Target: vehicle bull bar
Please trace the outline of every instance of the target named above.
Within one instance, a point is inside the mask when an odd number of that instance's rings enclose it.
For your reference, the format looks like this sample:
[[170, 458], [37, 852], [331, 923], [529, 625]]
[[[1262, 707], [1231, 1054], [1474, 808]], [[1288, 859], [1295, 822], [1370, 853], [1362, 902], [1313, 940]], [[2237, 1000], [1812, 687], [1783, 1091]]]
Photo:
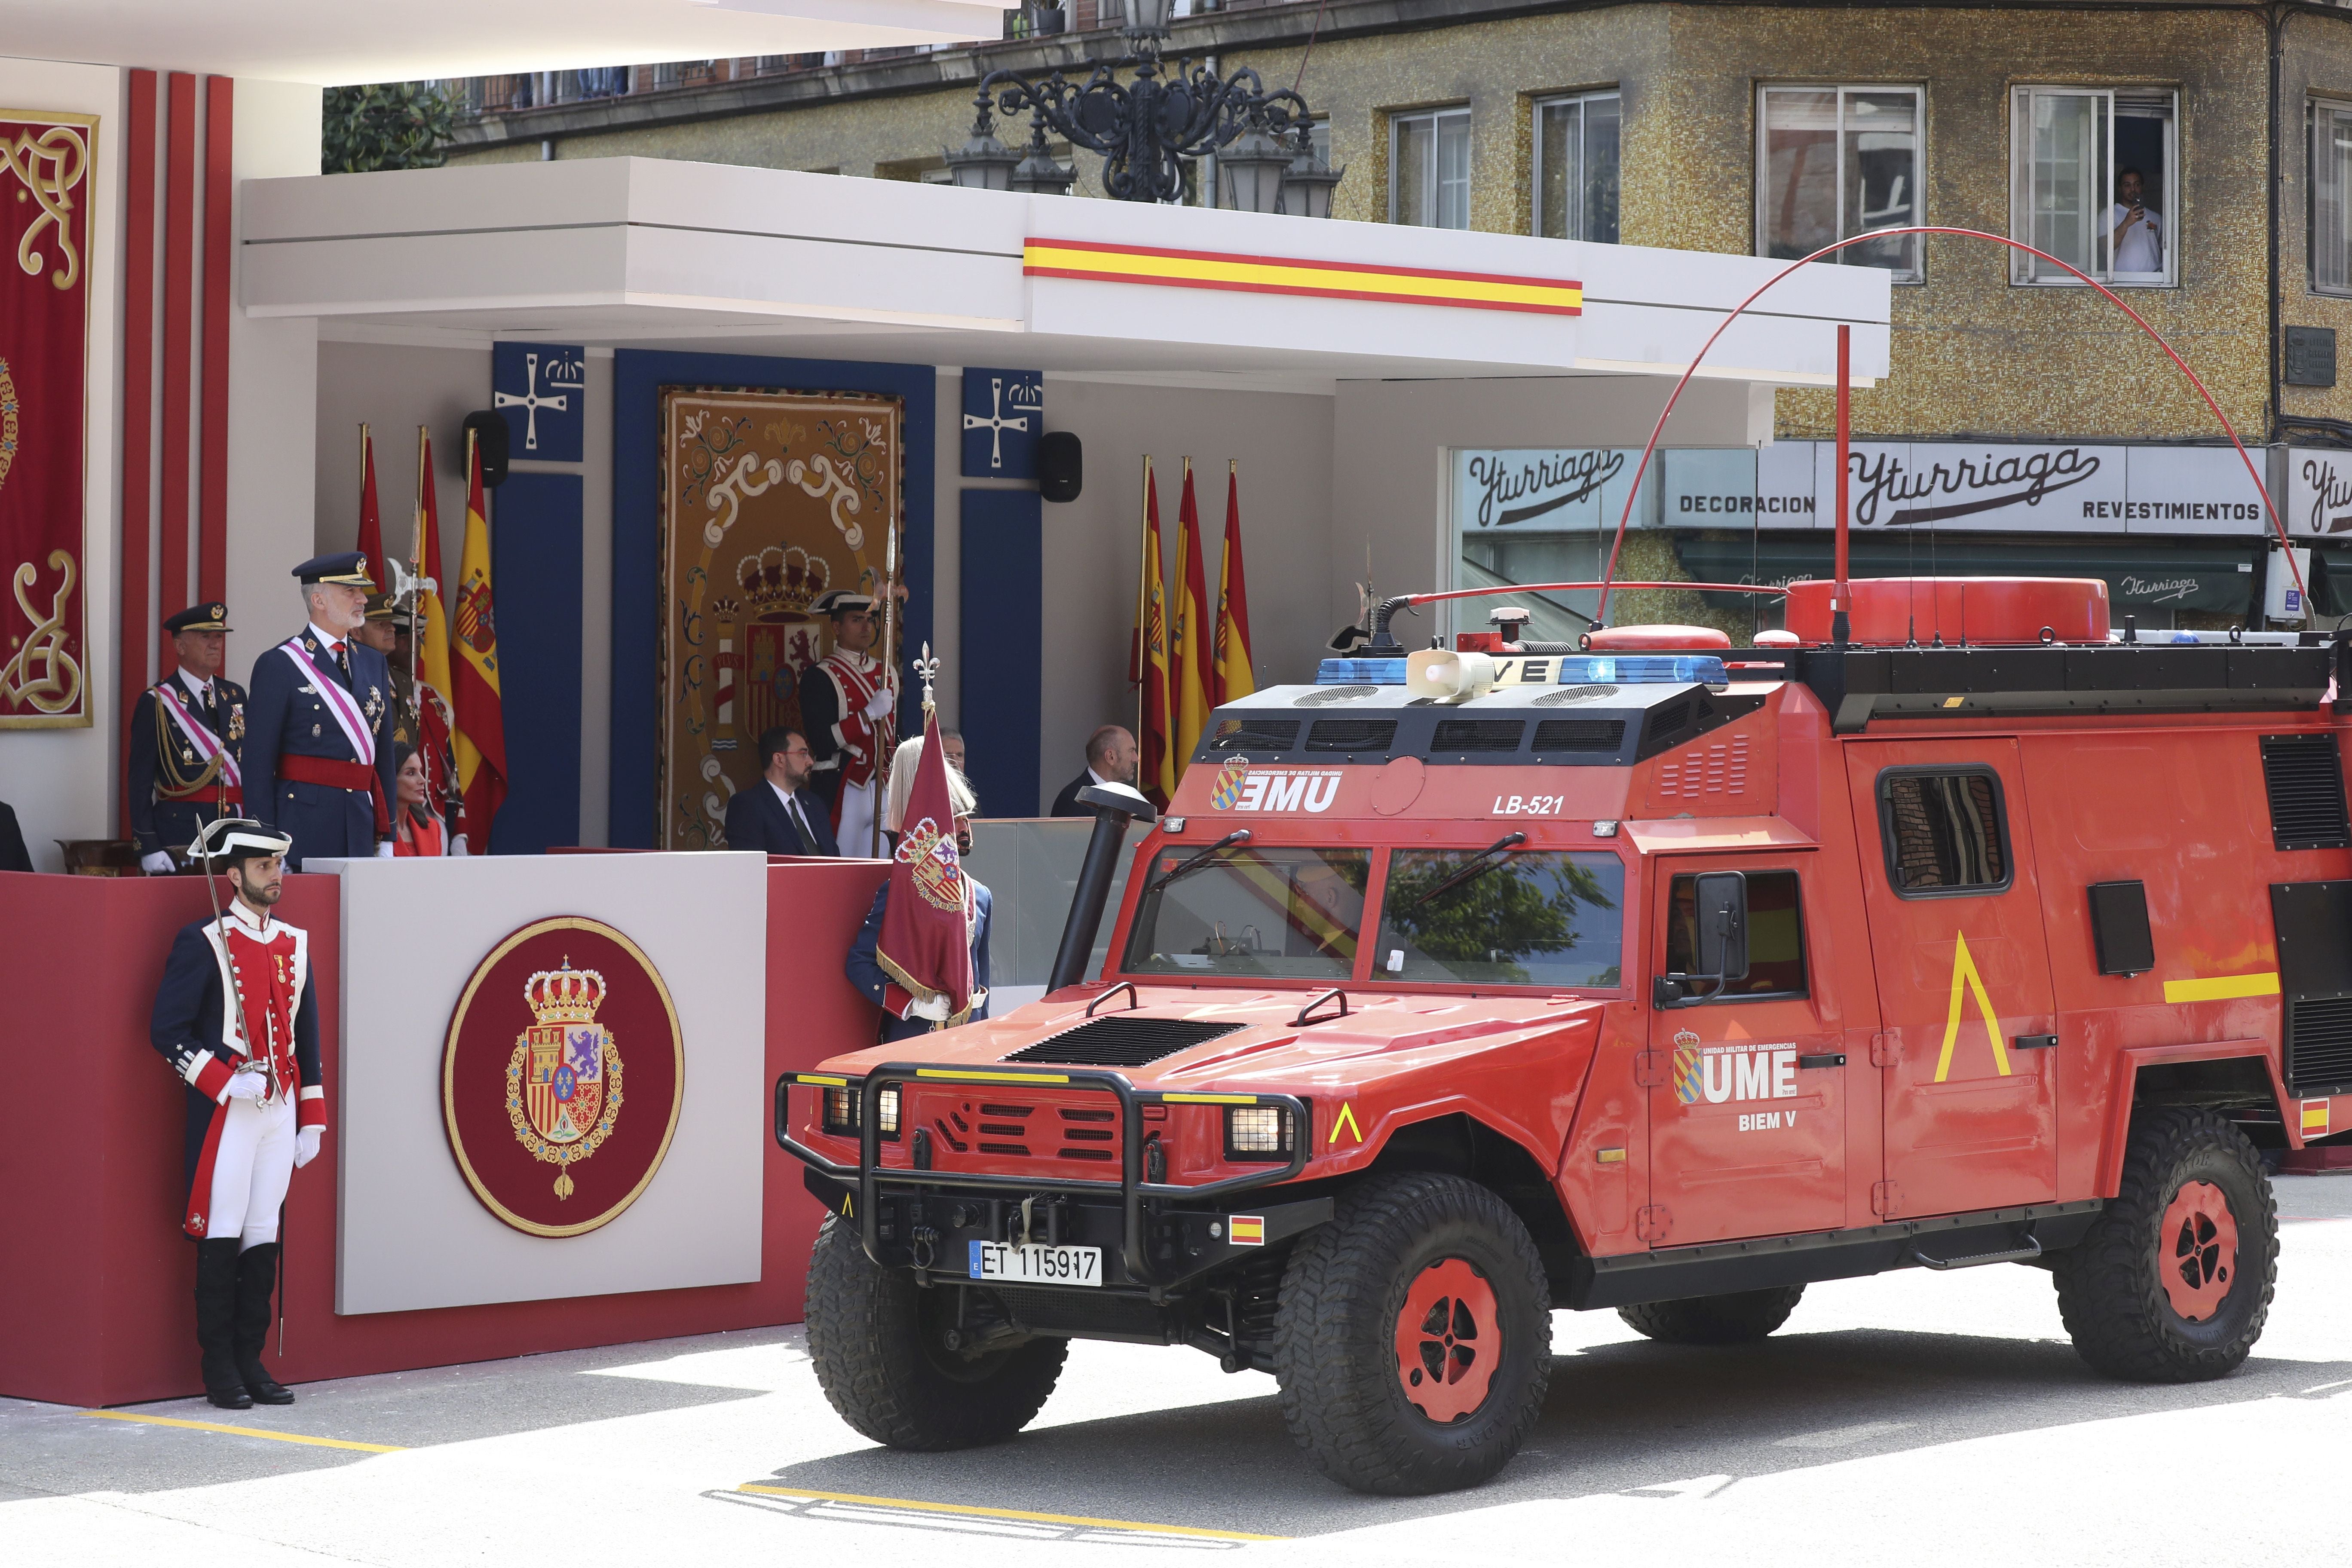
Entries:
[[[856, 1186], [862, 1245], [869, 1258], [881, 1267], [877, 1200], [881, 1186], [978, 1188], [1032, 1193], [1118, 1194], [1123, 1208], [1121, 1257], [1129, 1278], [1144, 1286], [1157, 1283], [1147, 1256], [1143, 1205], [1153, 1198], [1195, 1202], [1276, 1184], [1301, 1174], [1313, 1142], [1309, 1108], [1299, 1096], [1277, 1093], [1234, 1093], [1137, 1090], [1122, 1073], [1076, 1068], [1056, 1072], [1010, 1071], [890, 1062], [870, 1070], [861, 1081], [836, 1075], [787, 1072], [776, 1081], [776, 1140], [785, 1151], [829, 1178]], [[908, 1082], [1050, 1089], [1095, 1089], [1109, 1092], [1118, 1101], [1122, 1129], [1120, 1180], [1013, 1176], [949, 1171], [885, 1170], [879, 1161], [878, 1097], [883, 1087]], [[1294, 1134], [1290, 1158], [1259, 1172], [1191, 1186], [1143, 1181], [1144, 1141], [1141, 1109], [1148, 1103], [1278, 1107], [1290, 1111]], [[790, 1136], [788, 1089], [794, 1084], [824, 1089], [851, 1087], [854, 1082], [860, 1092], [858, 1165], [840, 1165]]]

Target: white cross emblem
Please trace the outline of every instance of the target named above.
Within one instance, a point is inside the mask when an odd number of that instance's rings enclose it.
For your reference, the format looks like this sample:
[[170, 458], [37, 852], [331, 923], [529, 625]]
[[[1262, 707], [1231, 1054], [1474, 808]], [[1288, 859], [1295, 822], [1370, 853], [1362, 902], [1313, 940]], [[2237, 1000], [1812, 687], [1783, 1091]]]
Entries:
[[540, 356], [535, 353], [526, 353], [527, 392], [520, 395], [501, 392], [494, 393], [494, 408], [519, 406], [527, 409], [526, 450], [536, 449], [536, 415], [539, 408], [544, 406], [558, 411], [568, 411], [568, 395], [541, 395], [536, 389], [536, 375]]
[[992, 468], [1002, 468], [1001, 441], [1003, 431], [1011, 429], [1027, 432], [1030, 426], [1026, 414], [1008, 418], [1003, 414], [1003, 382], [1002, 377], [991, 377], [992, 415], [985, 417], [966, 413], [963, 416], [963, 428], [968, 431], [985, 427], [992, 432]]

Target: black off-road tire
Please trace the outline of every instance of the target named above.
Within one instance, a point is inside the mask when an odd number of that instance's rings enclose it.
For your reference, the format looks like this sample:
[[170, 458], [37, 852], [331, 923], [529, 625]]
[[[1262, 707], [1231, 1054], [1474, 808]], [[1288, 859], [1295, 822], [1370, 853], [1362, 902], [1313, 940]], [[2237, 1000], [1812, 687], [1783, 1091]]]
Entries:
[[[1443, 1174], [1409, 1173], [1370, 1178], [1340, 1196], [1334, 1222], [1309, 1232], [1292, 1251], [1280, 1290], [1274, 1354], [1284, 1416], [1291, 1434], [1325, 1475], [1352, 1489], [1388, 1495], [1421, 1495], [1473, 1486], [1497, 1473], [1523, 1444], [1539, 1417], [1551, 1371], [1549, 1292], [1542, 1264], [1526, 1227], [1495, 1193], [1466, 1179]], [[1407, 1299], [1432, 1268], [1459, 1274], [1464, 1263], [1493, 1295], [1492, 1318], [1503, 1342], [1483, 1374], [1489, 1378], [1482, 1403], [1444, 1423], [1433, 1419], [1409, 1396], [1407, 1379], [1422, 1375], [1401, 1361], [1398, 1344]], [[1438, 1359], [1457, 1353], [1449, 1331]], [[1477, 1352], [1492, 1351], [1491, 1327]]]
[[1625, 1322], [1645, 1336], [1661, 1342], [1685, 1345], [1723, 1346], [1759, 1342], [1783, 1325], [1803, 1296], [1804, 1286], [1797, 1285], [1622, 1307], [1617, 1310]]
[[[2255, 1150], [2245, 1135], [2223, 1117], [2206, 1110], [2168, 1107], [2137, 1116], [2127, 1144], [2120, 1190], [2079, 1244], [2056, 1258], [2053, 1269], [2063, 1319], [2077, 1352], [2092, 1367], [2111, 1377], [2138, 1382], [2181, 1383], [2222, 1377], [2242, 1364], [2263, 1330], [2274, 1287], [2278, 1251], [2275, 1202]], [[2163, 1271], [2199, 1268], [2197, 1227], [2165, 1218], [2193, 1184], [2210, 1184], [2225, 1200], [2237, 1234], [2233, 1258], [2204, 1258], [2205, 1279], [2227, 1288], [2208, 1318], [2194, 1321], [2175, 1308]]]
[[809, 1352], [825, 1395], [842, 1418], [863, 1436], [896, 1449], [935, 1451], [982, 1446], [1011, 1438], [1034, 1418], [1052, 1392], [1068, 1352], [1066, 1338], [1042, 1337], [971, 1358], [949, 1350], [942, 1340], [955, 1302], [950, 1289], [920, 1289], [908, 1270], [877, 1268], [866, 1255], [856, 1227], [835, 1215], [824, 1220], [814, 1250], [807, 1286], [805, 1325]]

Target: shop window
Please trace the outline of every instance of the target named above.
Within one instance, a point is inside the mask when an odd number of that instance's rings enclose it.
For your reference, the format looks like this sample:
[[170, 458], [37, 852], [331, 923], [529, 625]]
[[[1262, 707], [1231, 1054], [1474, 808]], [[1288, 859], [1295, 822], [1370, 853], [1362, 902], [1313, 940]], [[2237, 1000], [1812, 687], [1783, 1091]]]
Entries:
[[[1797, 872], [1790, 870], [1745, 871], [1748, 968], [1746, 976], [1727, 983], [1720, 992], [1701, 986], [1699, 1000], [1806, 995], [1807, 990]], [[1697, 876], [1679, 875], [1671, 879], [1665, 969], [1670, 975], [1697, 974]]]
[[2311, 287], [2320, 292], [2352, 293], [2352, 104], [2315, 102], [2310, 106]]
[[[1758, 195], [1759, 254], [1776, 258], [1799, 259], [1833, 242], [1878, 230], [1916, 226], [1922, 222], [1923, 92], [1916, 87], [1805, 86], [1760, 89]], [[1922, 263], [1921, 236], [1905, 235], [1853, 245], [1826, 259], [1890, 270], [1901, 281], [1919, 281]]]
[[1533, 232], [1539, 237], [1613, 244], [1619, 239], [1621, 97], [1614, 89], [1539, 101], [1534, 107]]
[[1400, 224], [1454, 229], [1468, 229], [1470, 203], [1471, 113], [1466, 108], [1394, 116], [1391, 117], [1390, 222]]
[[[2164, 287], [2176, 281], [2178, 175], [2177, 95], [2169, 90], [2021, 87], [2013, 92], [2012, 236], [2104, 283]], [[2021, 283], [2078, 283], [2071, 273], [2022, 251], [2012, 253], [2012, 280]]]
[[1999, 783], [1993, 773], [1981, 769], [1889, 770], [1879, 776], [1878, 792], [1882, 830], [1889, 879], [1895, 892], [1907, 898], [1994, 892], [2008, 888], [2011, 879]]

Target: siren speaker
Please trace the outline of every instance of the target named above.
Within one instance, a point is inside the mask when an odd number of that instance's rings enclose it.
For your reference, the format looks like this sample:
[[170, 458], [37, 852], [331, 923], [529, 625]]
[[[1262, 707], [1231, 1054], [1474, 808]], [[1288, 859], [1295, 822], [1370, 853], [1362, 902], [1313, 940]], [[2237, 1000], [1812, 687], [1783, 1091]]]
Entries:
[[[466, 415], [462, 429], [472, 434], [480, 460], [483, 484], [487, 488], [497, 488], [508, 478], [510, 439], [509, 426], [504, 415], [493, 410], [481, 410]], [[462, 472], [465, 458], [462, 439], [457, 457]]]
[[1062, 431], [1042, 434], [1037, 447], [1036, 464], [1041, 500], [1055, 502], [1069, 502], [1077, 500], [1082, 490], [1082, 445], [1076, 433]]
[[1407, 656], [1406, 689], [1411, 696], [1449, 702], [1463, 702], [1490, 690], [1496, 681], [1496, 661], [1486, 653], [1430, 649], [1412, 652]]

